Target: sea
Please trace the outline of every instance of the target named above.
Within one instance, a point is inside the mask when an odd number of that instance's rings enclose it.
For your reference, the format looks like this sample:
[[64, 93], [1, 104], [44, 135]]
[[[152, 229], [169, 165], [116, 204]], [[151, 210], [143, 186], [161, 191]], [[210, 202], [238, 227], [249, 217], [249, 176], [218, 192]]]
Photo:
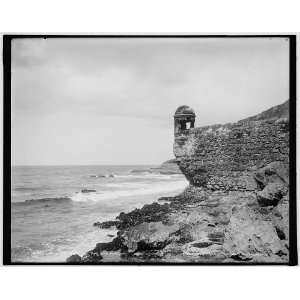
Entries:
[[136, 208], [140, 208], [144, 205], [155, 202], [162, 196], [175, 196], [187, 186], [188, 182], [182, 174], [164, 175], [149, 171], [153, 166], [130, 165], [132, 166], [12, 166], [11, 215], [11, 258], [13, 262], [65, 262], [67, 257], [73, 254], [82, 255], [95, 247], [96, 243], [110, 241], [116, 234], [116, 228], [103, 229], [93, 226], [94, 222], [113, 220], [122, 212], [128, 212]]

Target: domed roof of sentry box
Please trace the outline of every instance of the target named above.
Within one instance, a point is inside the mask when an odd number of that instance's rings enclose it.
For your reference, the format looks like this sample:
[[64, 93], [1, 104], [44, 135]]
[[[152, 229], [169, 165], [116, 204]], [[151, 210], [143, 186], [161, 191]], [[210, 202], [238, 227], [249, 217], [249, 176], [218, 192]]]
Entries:
[[186, 105], [185, 105], [178, 107], [176, 111], [174, 116], [177, 117], [175, 116], [187, 115], [191, 116], [195, 116], [195, 111], [190, 107]]

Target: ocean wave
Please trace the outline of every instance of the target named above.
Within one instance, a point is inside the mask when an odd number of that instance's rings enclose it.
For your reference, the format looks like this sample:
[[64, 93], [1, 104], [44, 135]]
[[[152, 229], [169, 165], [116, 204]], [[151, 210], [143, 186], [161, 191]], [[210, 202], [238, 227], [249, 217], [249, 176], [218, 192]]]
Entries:
[[48, 242], [42, 242], [32, 243], [28, 245], [24, 246], [20, 246], [12, 247], [11, 252], [12, 261], [36, 261], [36, 259], [42, 258], [48, 255], [51, 255], [56, 253], [61, 248], [63, 249], [64, 246], [69, 245], [74, 241], [69, 239], [64, 238], [60, 237]]
[[77, 193], [72, 196], [71, 199], [76, 202], [83, 202], [92, 201], [96, 202], [106, 200], [110, 200], [117, 199], [125, 197], [136, 196], [150, 195], [155, 194], [164, 193], [182, 190], [187, 186], [187, 182], [182, 180], [183, 181], [175, 181], [167, 183], [157, 183], [139, 184], [135, 183], [128, 188], [123, 185], [124, 189], [111, 191], [91, 193]]
[[95, 175], [93, 174], [88, 176], [91, 178], [111, 178], [115, 177], [115, 174], [110, 173], [112, 174], [106, 174]]
[[107, 183], [103, 186], [110, 188], [118, 188], [116, 189], [123, 188], [127, 188], [136, 189], [136, 188], [145, 186], [145, 184], [149, 184], [149, 181], [148, 183], [144, 181], [145, 182], [117, 182], [119, 183], [113, 182]]
[[12, 204], [17, 205], [31, 204], [44, 203], [53, 203], [53, 202], [57, 203], [62, 202], [71, 201], [72, 199], [68, 197], [55, 197], [51, 198], [47, 198], [31, 199], [20, 202], [15, 202]]
[[149, 173], [153, 172], [149, 169], [133, 169], [129, 171], [131, 172], [129, 173], [134, 173], [132, 174], [136, 173], [140, 174], [141, 173]]
[[25, 247], [20, 246], [19, 247], [15, 247], [11, 248], [11, 257], [12, 261], [17, 261], [22, 260], [22, 259], [31, 257], [32, 253], [32, 249], [29, 247], [23, 246]]
[[37, 191], [42, 190], [46, 187], [42, 187], [38, 186], [40, 187], [14, 187], [13, 190], [16, 191], [20, 192], [33, 191]]
[[185, 177], [181, 174], [167, 174], [149, 173], [145, 173], [143, 174], [133, 174], [119, 175], [115, 175], [116, 178], [121, 178], [140, 179], [157, 179], [166, 180], [179, 178], [183, 178]]

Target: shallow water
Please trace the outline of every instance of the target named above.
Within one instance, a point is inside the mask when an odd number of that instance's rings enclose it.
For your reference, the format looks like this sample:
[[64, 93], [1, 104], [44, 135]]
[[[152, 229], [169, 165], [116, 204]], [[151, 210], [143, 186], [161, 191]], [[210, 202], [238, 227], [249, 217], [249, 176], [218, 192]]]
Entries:
[[[122, 211], [127, 212], [135, 208], [141, 208], [144, 204], [155, 202], [158, 197], [175, 195], [188, 185], [183, 175], [163, 175], [144, 172], [131, 173], [131, 170], [145, 170], [150, 166], [46, 166], [24, 167], [18, 166], [12, 168], [12, 208], [11, 215], [12, 245], [12, 261], [43, 262], [64, 262], [67, 257], [75, 253], [82, 255], [87, 251], [93, 248], [97, 242], [112, 240], [107, 234], [115, 234], [114, 229], [100, 229], [93, 226], [94, 222], [114, 219]], [[80, 191], [84, 189], [95, 190], [97, 192], [84, 193]]]

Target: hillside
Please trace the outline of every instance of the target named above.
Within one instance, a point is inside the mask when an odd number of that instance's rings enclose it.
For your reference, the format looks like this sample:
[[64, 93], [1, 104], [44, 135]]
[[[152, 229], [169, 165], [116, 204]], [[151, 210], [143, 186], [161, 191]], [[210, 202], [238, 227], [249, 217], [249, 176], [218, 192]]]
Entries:
[[279, 105], [273, 107], [261, 113], [251, 117], [241, 120], [242, 121], [255, 121], [272, 119], [276, 119], [285, 118], [289, 119], [289, 100], [288, 100], [283, 103]]

